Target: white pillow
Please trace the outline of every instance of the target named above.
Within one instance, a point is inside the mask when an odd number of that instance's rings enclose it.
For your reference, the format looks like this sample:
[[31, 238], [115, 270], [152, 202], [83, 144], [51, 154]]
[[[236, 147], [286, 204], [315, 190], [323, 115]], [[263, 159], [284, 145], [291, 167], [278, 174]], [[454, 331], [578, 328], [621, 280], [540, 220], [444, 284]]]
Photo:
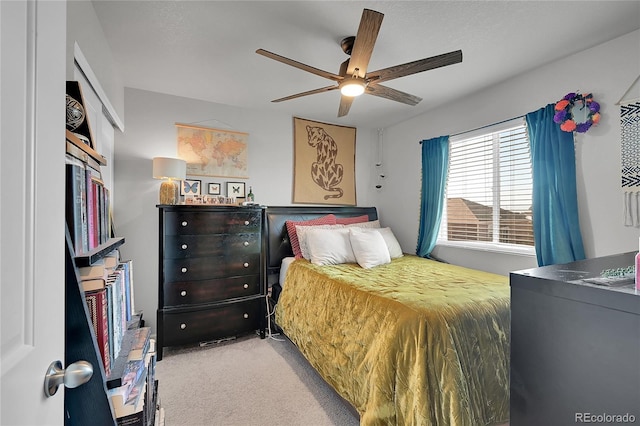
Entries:
[[385, 241], [380, 232], [369, 232], [359, 228], [355, 227], [349, 229], [351, 245], [358, 264], [362, 267], [366, 269], [385, 264], [390, 263], [391, 261], [389, 250]]
[[296, 233], [298, 238], [300, 249], [302, 255], [304, 259], [310, 260], [309, 252], [308, 248], [307, 239], [307, 233], [311, 228], [320, 229], [327, 229], [344, 228], [344, 225], [313, 225], [309, 226], [299, 225], [295, 225]]
[[373, 220], [375, 221], [360, 222], [351, 224], [343, 225], [344, 226], [348, 228], [380, 228], [380, 224], [379, 220]]
[[349, 230], [345, 228], [339, 229], [316, 229], [308, 229], [306, 233], [307, 246], [311, 263], [317, 265], [331, 265], [347, 263], [356, 263], [356, 259], [351, 246]]
[[374, 231], [378, 231], [382, 236], [388, 248], [390, 255], [391, 259], [402, 257], [403, 253], [400, 245], [392, 231], [390, 227], [382, 228], [371, 230]]

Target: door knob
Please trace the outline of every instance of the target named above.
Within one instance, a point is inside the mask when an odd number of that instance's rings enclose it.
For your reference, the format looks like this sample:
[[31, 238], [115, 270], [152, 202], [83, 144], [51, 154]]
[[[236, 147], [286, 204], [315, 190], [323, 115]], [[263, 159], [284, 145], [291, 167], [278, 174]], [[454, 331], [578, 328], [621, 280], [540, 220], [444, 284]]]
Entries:
[[70, 388], [75, 388], [87, 382], [91, 379], [93, 372], [93, 367], [89, 362], [81, 360], [71, 364], [65, 369], [62, 368], [62, 364], [59, 360], [51, 363], [45, 376], [44, 387], [44, 392], [47, 397], [51, 397], [57, 392], [59, 385], [64, 384], [65, 387]]

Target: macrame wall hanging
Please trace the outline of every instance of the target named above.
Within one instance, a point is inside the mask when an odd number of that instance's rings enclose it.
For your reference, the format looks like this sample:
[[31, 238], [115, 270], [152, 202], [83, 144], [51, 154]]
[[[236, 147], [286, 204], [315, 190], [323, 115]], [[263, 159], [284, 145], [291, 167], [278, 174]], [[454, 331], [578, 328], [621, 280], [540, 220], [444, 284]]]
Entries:
[[625, 100], [630, 91], [639, 82], [640, 74], [617, 103], [620, 107], [621, 145], [621, 185], [624, 195], [624, 226], [640, 227], [640, 98]]

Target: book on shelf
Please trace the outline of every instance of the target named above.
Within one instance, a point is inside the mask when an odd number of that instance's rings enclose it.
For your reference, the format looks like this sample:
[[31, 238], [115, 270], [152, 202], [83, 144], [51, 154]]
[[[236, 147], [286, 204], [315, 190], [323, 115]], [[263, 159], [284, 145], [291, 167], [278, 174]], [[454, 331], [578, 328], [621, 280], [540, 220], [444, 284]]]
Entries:
[[87, 291], [88, 292], [105, 288], [106, 283], [104, 278], [94, 278], [96, 279], [92, 279], [82, 280], [81, 283], [82, 287], [86, 294]]
[[122, 385], [118, 387], [109, 390], [109, 397], [117, 419], [118, 424], [135, 425], [147, 425], [154, 420], [157, 395], [157, 382], [155, 379], [155, 366], [156, 360], [155, 345], [152, 346], [153, 351], [148, 352], [143, 359], [136, 361], [128, 361], [125, 367]]
[[79, 267], [77, 268], [81, 281], [93, 279], [105, 279], [108, 275], [107, 269], [105, 267], [105, 263], [102, 258], [91, 265]]
[[[145, 417], [146, 393], [146, 384], [143, 377], [135, 386], [128, 390], [119, 388], [110, 391], [110, 398], [114, 413], [119, 423], [121, 419], [129, 416], [138, 417], [137, 414], [141, 417]], [[135, 423], [127, 423], [130, 424], [137, 424]], [[127, 392], [125, 397], [125, 391]]]
[[109, 313], [109, 324], [110, 334], [113, 343], [112, 352], [113, 358], [117, 358], [120, 353], [120, 351], [122, 340], [126, 330], [126, 323], [123, 323], [122, 316], [122, 308], [121, 283], [118, 279], [118, 275], [111, 274], [107, 277], [106, 284], [109, 297], [108, 309]]
[[101, 242], [99, 237], [98, 226], [99, 214], [98, 207], [100, 194], [99, 193], [98, 186], [103, 184], [100, 178], [100, 172], [87, 164], [85, 165], [86, 187], [87, 194], [88, 244], [89, 249], [96, 248]]
[[141, 360], [127, 361], [124, 370], [122, 378], [122, 385], [118, 388], [122, 395], [124, 404], [130, 404], [139, 397], [141, 392], [140, 387], [143, 386], [146, 379], [146, 366], [145, 359], [141, 359]]
[[140, 327], [134, 331], [134, 335], [133, 337], [132, 344], [127, 357], [129, 361], [137, 360], [141, 360], [146, 356], [149, 351], [150, 347], [151, 335], [151, 327]]
[[107, 306], [107, 302], [106, 289], [101, 289], [85, 292], [85, 297], [91, 321], [102, 360], [106, 375], [110, 375], [111, 354], [110, 345], [111, 343], [108, 329]]
[[164, 426], [165, 424], [165, 416], [164, 407], [160, 406], [157, 408], [156, 415], [154, 421], [154, 426]]
[[148, 423], [151, 424], [154, 422], [158, 403], [157, 399], [158, 389], [158, 382], [155, 378], [155, 370], [157, 358], [155, 347], [155, 340], [151, 339], [149, 354], [149, 361], [147, 367], [147, 386], [145, 407], [147, 414]]
[[105, 269], [109, 271], [109, 272], [113, 272], [118, 266], [120, 263], [120, 254], [118, 249], [114, 250], [110, 253], [103, 257]]
[[75, 256], [80, 255], [88, 251], [88, 234], [86, 210], [86, 182], [83, 163], [67, 155], [66, 170], [66, 179], [65, 212], [67, 226], [74, 246]]
[[122, 260], [121, 263], [124, 271], [125, 287], [126, 320], [129, 321], [131, 320], [135, 312], [134, 297], [133, 272], [133, 262], [130, 260]]

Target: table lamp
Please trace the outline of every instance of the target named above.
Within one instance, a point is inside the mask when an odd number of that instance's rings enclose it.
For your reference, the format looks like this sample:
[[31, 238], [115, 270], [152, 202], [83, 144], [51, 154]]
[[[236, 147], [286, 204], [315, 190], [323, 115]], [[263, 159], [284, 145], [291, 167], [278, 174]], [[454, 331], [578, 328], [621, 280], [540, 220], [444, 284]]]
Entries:
[[179, 159], [164, 157], [155, 157], [153, 160], [153, 178], [158, 179], [164, 179], [160, 187], [159, 198], [159, 203], [162, 204], [171, 205], [178, 204], [179, 196], [179, 186], [176, 180], [184, 180], [186, 177], [186, 161]]

